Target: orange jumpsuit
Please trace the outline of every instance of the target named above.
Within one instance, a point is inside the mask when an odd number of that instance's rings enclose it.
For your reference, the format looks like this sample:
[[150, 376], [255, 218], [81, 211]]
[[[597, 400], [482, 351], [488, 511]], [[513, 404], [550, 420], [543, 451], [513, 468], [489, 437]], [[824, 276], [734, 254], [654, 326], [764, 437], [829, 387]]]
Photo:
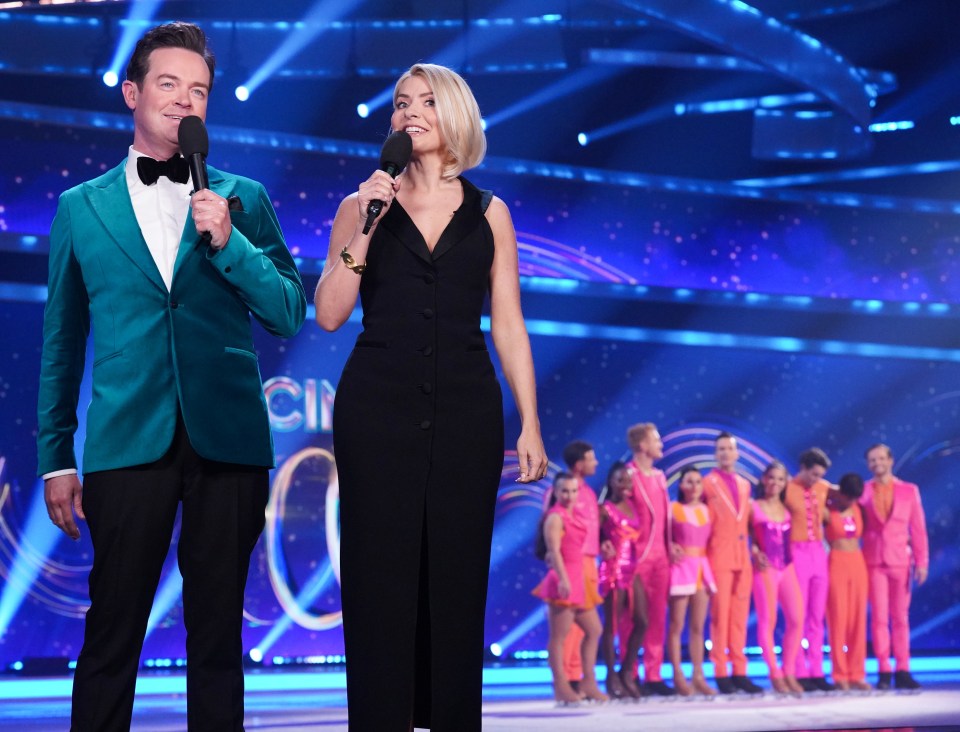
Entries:
[[[862, 551], [858, 549], [850, 551], [831, 550], [829, 554], [829, 583], [827, 609], [827, 624], [834, 682], [864, 681], [865, 675], [868, 579], [867, 568]], [[859, 539], [863, 533], [863, 520], [860, 507], [856, 505], [844, 513], [830, 510], [825, 532], [827, 540], [831, 543], [838, 539], [851, 538]]]

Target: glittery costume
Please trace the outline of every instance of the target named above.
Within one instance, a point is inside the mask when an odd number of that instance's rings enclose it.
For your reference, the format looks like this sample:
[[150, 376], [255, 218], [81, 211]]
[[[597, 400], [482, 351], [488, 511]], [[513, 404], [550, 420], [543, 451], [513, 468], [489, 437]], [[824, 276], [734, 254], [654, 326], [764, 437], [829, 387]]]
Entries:
[[636, 560], [636, 544], [640, 536], [640, 522], [635, 510], [630, 517], [610, 501], [603, 503], [603, 509], [606, 515], [601, 525], [601, 538], [610, 540], [615, 549], [615, 557], [601, 560], [599, 572], [599, 585], [601, 594], [605, 596], [613, 589], [631, 590]]

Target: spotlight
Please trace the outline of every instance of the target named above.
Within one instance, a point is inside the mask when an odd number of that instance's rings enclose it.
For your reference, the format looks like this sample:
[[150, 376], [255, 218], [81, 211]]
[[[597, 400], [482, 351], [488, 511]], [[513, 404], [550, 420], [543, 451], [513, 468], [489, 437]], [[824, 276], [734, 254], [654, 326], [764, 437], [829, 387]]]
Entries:
[[496, 657], [501, 657], [503, 652], [502, 648], [498, 643], [494, 643], [490, 645], [489, 649], [492, 655]]
[[356, 108], [358, 116], [362, 118], [367, 118], [369, 114], [370, 110], [368, 105], [364, 103], [359, 103]]
[[245, 85], [241, 85], [235, 88], [235, 96], [239, 101], [244, 102], [248, 100], [250, 95], [249, 89]]
[[117, 72], [113, 70], [108, 70], [102, 75], [102, 80], [105, 85], [109, 87], [114, 87], [119, 83], [119, 78]]
[[582, 146], [586, 146], [589, 141], [587, 133], [580, 132], [577, 137], [578, 143]]
[[252, 661], [256, 663], [261, 663], [263, 659], [263, 654], [258, 648], [254, 648], [249, 652], [249, 656]]
[[481, 127], [483, 131], [487, 131], [487, 122], [485, 118], [481, 118]]

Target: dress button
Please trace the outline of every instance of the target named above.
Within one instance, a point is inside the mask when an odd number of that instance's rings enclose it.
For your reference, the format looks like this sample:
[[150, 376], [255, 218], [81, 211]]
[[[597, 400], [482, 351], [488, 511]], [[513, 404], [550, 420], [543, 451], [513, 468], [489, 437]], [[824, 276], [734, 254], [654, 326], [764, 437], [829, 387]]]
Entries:
[[423, 393], [428, 394], [432, 393], [433, 388], [432, 383], [428, 382], [423, 382], [420, 387]]
[[434, 284], [436, 280], [435, 276], [429, 273], [424, 275], [423, 279], [426, 284]]
[[433, 350], [432, 346], [427, 346], [422, 349], [423, 356], [431, 356], [433, 352]]
[[179, 306], [178, 302], [174, 301], [170, 301], [170, 308], [176, 310]]
[[422, 314], [425, 319], [430, 319], [433, 317], [434, 313], [435, 312], [431, 309], [429, 308], [422, 310]]
[[423, 430], [428, 430], [431, 426], [431, 421], [429, 420], [423, 420], [420, 424], [420, 428]]
[[232, 271], [232, 267], [230, 266], [226, 266], [224, 269], [225, 273], [229, 273]]

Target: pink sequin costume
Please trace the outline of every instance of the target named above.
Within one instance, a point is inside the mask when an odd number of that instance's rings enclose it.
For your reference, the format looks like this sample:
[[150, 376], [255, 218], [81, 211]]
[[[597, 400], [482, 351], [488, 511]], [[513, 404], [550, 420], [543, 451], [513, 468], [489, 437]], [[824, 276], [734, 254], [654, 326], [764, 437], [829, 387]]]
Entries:
[[705, 586], [712, 594], [717, 589], [713, 573], [706, 555], [706, 547], [709, 539], [711, 528], [708, 508], [704, 504], [688, 505], [678, 502], [672, 502], [670, 515], [672, 540], [684, 549], [684, 557], [680, 562], [671, 564], [670, 596], [690, 596]]
[[586, 526], [580, 521], [572, 520], [568, 510], [559, 505], [555, 505], [547, 511], [547, 517], [553, 514], [558, 514], [563, 522], [563, 533], [561, 541], [560, 552], [570, 585], [570, 595], [566, 598], [561, 598], [559, 592], [559, 576], [555, 569], [550, 569], [546, 576], [531, 593], [550, 603], [564, 606], [581, 607], [585, 600], [585, 590], [583, 548], [587, 534]]
[[636, 560], [636, 545], [640, 537], [640, 522], [635, 510], [630, 517], [611, 502], [604, 502], [603, 507], [605, 517], [601, 526], [601, 537], [606, 540], [610, 540], [617, 552], [613, 558], [602, 560], [599, 570], [599, 587], [601, 595], [606, 596], [612, 589], [630, 590], [634, 573]]

